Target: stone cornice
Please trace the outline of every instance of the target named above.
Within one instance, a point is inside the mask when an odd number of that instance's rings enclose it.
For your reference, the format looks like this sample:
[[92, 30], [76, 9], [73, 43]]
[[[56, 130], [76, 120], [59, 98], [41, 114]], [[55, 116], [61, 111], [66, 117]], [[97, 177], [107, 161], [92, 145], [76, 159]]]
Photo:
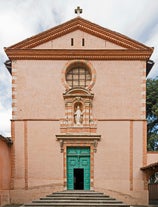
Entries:
[[80, 145], [82, 146], [86, 144], [91, 145], [93, 145], [93, 149], [95, 153], [97, 150], [98, 141], [102, 140], [101, 139], [101, 135], [95, 134], [59, 134], [57, 135], [56, 136], [56, 140], [60, 142], [61, 152], [64, 152], [64, 147], [65, 149], [64, 145], [66, 144], [70, 144], [71, 147], [72, 142], [74, 145], [74, 143], [80, 146]]
[[152, 51], [150, 50], [74, 50], [58, 49], [54, 50], [48, 49], [10, 49], [12, 48], [6, 50], [8, 57], [12, 60], [61, 60], [68, 60], [77, 59], [96, 60], [148, 60], [152, 53]]

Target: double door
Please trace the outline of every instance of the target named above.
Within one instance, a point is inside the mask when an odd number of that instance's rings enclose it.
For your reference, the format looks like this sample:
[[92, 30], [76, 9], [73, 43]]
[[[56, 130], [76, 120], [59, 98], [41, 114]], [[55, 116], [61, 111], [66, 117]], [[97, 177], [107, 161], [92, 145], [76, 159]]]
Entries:
[[90, 190], [90, 148], [88, 147], [68, 147], [67, 150], [67, 189], [70, 190]]

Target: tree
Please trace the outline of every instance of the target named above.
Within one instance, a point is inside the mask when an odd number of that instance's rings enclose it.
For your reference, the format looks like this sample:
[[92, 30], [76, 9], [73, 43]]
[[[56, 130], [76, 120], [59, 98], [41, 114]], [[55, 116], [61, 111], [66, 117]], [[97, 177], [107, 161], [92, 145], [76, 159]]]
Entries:
[[147, 82], [147, 97], [146, 102], [147, 120], [147, 149], [150, 151], [158, 151], [158, 79], [148, 79]]

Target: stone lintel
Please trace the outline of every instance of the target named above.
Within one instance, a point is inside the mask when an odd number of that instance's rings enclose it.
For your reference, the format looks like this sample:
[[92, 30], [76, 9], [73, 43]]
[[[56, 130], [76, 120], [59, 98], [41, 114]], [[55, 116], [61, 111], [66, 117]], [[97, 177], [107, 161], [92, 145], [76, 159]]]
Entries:
[[93, 134], [58, 134], [60, 135], [56, 135], [56, 137], [58, 141], [63, 140], [95, 140], [100, 141], [101, 137], [101, 135]]

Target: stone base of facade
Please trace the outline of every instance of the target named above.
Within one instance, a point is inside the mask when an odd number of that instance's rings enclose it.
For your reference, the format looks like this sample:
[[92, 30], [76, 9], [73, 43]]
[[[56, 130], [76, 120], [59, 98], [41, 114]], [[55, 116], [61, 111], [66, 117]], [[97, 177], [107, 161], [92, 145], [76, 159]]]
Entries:
[[[49, 186], [40, 186], [36, 187], [26, 190], [22, 189], [10, 190], [6, 190], [0, 191], [0, 206], [3, 206], [7, 204], [14, 204], [12, 203], [21, 204], [30, 202], [33, 200], [39, 199], [41, 197], [45, 196], [54, 192], [56, 192], [64, 190], [63, 186], [59, 185], [53, 185]], [[94, 188], [94, 190], [98, 192], [102, 192], [105, 194], [115, 198], [122, 201], [127, 204], [132, 205], [148, 205], [148, 192], [147, 190], [134, 192], [131, 191], [127, 192], [118, 192], [118, 191], [101, 188]]]
[[8, 190], [0, 190], [0, 206], [2, 206], [10, 203], [10, 191]]
[[141, 191], [131, 191], [121, 192], [113, 190], [100, 188], [94, 188], [95, 191], [104, 193], [105, 194], [122, 201], [127, 204], [132, 205], [148, 205], [149, 202], [148, 197], [148, 192], [147, 190]]
[[10, 202], [8, 202], [12, 204], [14, 203], [18, 204], [22, 204], [30, 202], [33, 200], [40, 199], [38, 198], [43, 197], [54, 192], [62, 191], [63, 190], [63, 186], [59, 185], [52, 185], [50, 186], [42, 186], [34, 187], [30, 189], [26, 190], [22, 189], [10, 190]]

